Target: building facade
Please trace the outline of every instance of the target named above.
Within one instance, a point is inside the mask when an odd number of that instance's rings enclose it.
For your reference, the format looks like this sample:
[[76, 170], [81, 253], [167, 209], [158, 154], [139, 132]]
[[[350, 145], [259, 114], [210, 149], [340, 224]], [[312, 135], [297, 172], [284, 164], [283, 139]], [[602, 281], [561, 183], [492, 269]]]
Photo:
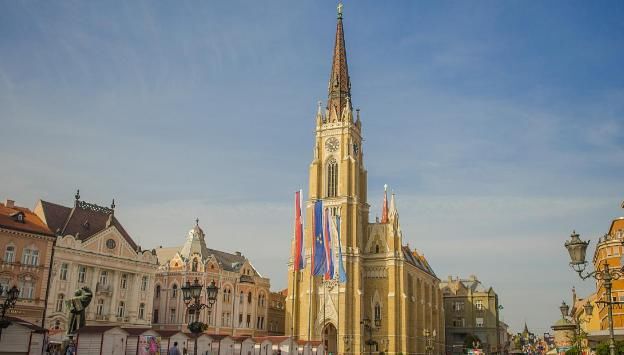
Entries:
[[268, 335], [278, 336], [285, 335], [286, 304], [285, 303], [286, 301], [287, 289], [279, 292], [271, 292], [269, 296], [268, 323]]
[[[236, 336], [263, 336], [267, 334], [267, 324], [270, 289], [270, 280], [260, 275], [247, 258], [239, 252], [229, 253], [207, 248], [204, 233], [198, 222], [189, 230], [185, 243], [181, 247], [159, 248], [156, 251], [160, 263], [153, 292], [153, 311], [152, 324], [155, 329], [185, 330], [190, 320], [195, 320], [195, 315], [188, 311], [182, 297], [181, 287], [185, 285], [187, 281], [193, 283], [196, 278], [204, 287], [214, 281], [219, 288], [218, 297], [212, 308], [201, 310], [199, 320], [209, 326], [208, 332], [212, 334], [222, 334]], [[207, 303], [205, 290], [202, 294], [202, 302]]]
[[[369, 223], [369, 205], [367, 201], [367, 172], [364, 166], [362, 124], [358, 110], [353, 110], [343, 27], [342, 8], [340, 4], [338, 16], [327, 104], [324, 110], [320, 105], [316, 114], [315, 141], [312, 161], [309, 167], [309, 189], [308, 198], [303, 207], [306, 221], [304, 230], [305, 268], [301, 271], [294, 272], [292, 258], [289, 265], [288, 297], [286, 301], [286, 335], [293, 334], [298, 340], [323, 341], [328, 352], [341, 354], [380, 351], [391, 354], [404, 353], [424, 353], [427, 347], [432, 346], [432, 353], [444, 353], [444, 312], [438, 278], [424, 257], [404, 244], [404, 240], [393, 194], [388, 207], [387, 195], [384, 199], [382, 218], [374, 223]], [[334, 274], [328, 281], [311, 275], [311, 255], [315, 238], [313, 222], [315, 202], [322, 201], [329, 216], [340, 216], [341, 249], [347, 278], [346, 282], [340, 283]], [[332, 250], [338, 250], [337, 240], [332, 240]], [[370, 327], [362, 326], [366, 318], [370, 321]], [[436, 334], [434, 340], [424, 334]]]
[[[624, 217], [620, 217], [613, 220], [607, 233], [598, 240], [593, 257], [594, 269], [604, 268], [604, 263], [608, 264], [610, 268], [619, 269], [622, 267], [621, 258], [624, 255], [622, 243], [624, 240]], [[598, 313], [600, 321], [600, 326], [603, 330], [608, 329], [608, 307], [602, 303], [598, 303], [607, 299], [603, 280], [597, 280], [596, 285], [597, 308], [593, 311]], [[624, 279], [612, 280], [612, 297], [618, 301], [624, 301]], [[624, 308], [618, 307], [613, 307], [613, 326], [620, 329], [624, 328]]]
[[150, 326], [151, 320], [151, 312], [154, 280], [158, 265], [155, 252], [140, 249], [116, 218], [114, 200], [110, 208], [82, 201], [77, 192], [73, 208], [39, 200], [34, 211], [57, 236], [47, 307], [47, 315], [46, 328], [51, 329], [66, 329], [69, 314], [64, 301], [72, 297], [77, 288], [88, 287], [94, 296], [86, 310], [86, 320], [88, 325]]
[[15, 308], [9, 310], [6, 314], [40, 326], [44, 326], [45, 309], [52, 254], [55, 236], [38, 216], [28, 209], [15, 205], [14, 200], [6, 200], [5, 204], [0, 202], [0, 250], [2, 258], [0, 265], [0, 284], [4, 290], [16, 286], [20, 289], [20, 293]]
[[444, 308], [446, 312], [445, 324], [446, 328], [446, 347], [454, 353], [463, 353], [467, 336], [478, 338], [482, 349], [487, 353], [500, 353], [505, 345], [501, 343], [500, 334], [499, 309], [498, 297], [492, 287], [486, 287], [472, 274], [469, 278], [465, 279], [449, 277], [444, 281], [440, 285], [444, 299]]

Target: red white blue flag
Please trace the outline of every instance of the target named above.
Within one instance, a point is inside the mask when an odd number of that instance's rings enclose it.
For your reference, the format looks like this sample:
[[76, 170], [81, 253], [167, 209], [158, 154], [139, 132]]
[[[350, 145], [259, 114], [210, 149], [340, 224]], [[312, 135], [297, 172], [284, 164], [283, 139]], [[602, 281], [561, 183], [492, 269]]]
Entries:
[[332, 234], [330, 231], [330, 218], [328, 209], [325, 209], [324, 214], [324, 225], [325, 247], [325, 254], [326, 262], [325, 279], [328, 280], [334, 277], [334, 273], [334, 261], [333, 263], [334, 258], [332, 246]]
[[300, 190], [295, 193], [295, 231], [294, 256], [294, 267], [296, 271], [301, 270], [305, 268], [304, 259], [305, 259], [305, 255], [303, 239], [303, 229], [302, 206], [302, 191]]

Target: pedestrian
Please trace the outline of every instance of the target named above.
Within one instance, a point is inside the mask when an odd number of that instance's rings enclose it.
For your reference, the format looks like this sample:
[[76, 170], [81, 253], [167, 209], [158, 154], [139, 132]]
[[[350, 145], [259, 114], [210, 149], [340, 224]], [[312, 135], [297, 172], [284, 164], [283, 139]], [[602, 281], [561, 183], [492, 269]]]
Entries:
[[180, 351], [178, 347], [178, 343], [176, 342], [174, 342], [174, 345], [169, 349], [168, 354], [169, 355], [181, 355]]

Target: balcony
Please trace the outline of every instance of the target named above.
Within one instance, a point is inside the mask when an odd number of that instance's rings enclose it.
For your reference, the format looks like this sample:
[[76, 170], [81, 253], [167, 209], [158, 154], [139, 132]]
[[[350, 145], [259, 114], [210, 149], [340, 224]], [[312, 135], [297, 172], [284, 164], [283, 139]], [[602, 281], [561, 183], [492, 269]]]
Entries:
[[105, 293], [109, 294], [112, 293], [113, 287], [112, 289], [112, 285], [106, 284], [97, 283], [96, 288], [96, 292], [99, 293]]

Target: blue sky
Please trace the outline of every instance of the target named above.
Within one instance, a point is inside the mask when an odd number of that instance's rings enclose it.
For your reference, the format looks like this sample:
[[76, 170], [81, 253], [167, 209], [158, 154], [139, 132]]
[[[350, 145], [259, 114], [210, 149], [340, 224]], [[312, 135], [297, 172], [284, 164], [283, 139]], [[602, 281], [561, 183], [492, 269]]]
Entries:
[[[56, 2], [0, 2], [0, 156], [0, 198], [12, 198], [31, 208], [41, 198], [69, 205], [78, 186], [85, 200], [102, 204], [116, 198], [118, 216], [137, 241], [147, 248], [180, 244], [197, 216], [207, 233], [208, 244], [217, 249], [242, 251], [277, 289], [286, 287], [286, 266], [292, 222], [292, 191], [307, 187], [307, 167], [312, 157], [315, 102], [325, 100], [335, 28], [335, 2], [330, 1]], [[361, 108], [372, 220], [379, 208], [384, 182], [395, 190], [406, 242], [425, 253], [439, 276], [476, 274], [500, 294], [504, 320], [518, 331], [526, 321], [536, 332], [545, 332], [558, 317], [558, 306], [574, 284], [582, 295], [590, 291], [592, 282], [581, 282], [568, 268], [563, 242], [574, 228], [592, 241], [606, 232], [612, 219], [624, 214], [620, 207], [624, 169], [624, 77], [621, 65], [624, 52], [624, 2], [549, 1], [413, 2], [346, 1], [345, 28], [354, 106]]]

